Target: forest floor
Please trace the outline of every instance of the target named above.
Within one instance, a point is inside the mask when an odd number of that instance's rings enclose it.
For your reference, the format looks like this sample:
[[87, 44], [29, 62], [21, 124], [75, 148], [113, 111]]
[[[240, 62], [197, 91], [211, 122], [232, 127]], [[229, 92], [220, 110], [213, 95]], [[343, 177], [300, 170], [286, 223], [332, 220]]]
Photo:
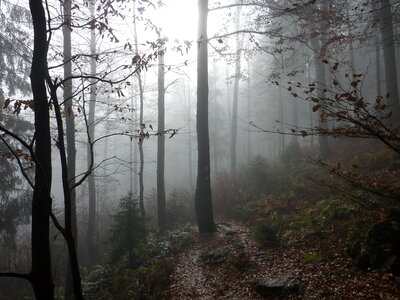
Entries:
[[371, 271], [361, 272], [354, 268], [351, 260], [346, 253], [346, 244], [336, 234], [326, 232], [288, 241], [270, 247], [260, 248], [254, 240], [248, 227], [240, 223], [231, 222], [218, 224], [218, 233], [198, 236], [194, 231], [194, 240], [188, 248], [176, 257], [174, 270], [171, 277], [171, 283], [167, 291], [167, 298], [180, 300], [191, 299], [263, 299], [255, 290], [255, 283], [260, 280], [265, 280], [289, 275], [298, 277], [302, 283], [300, 293], [284, 297], [284, 299], [400, 299], [400, 278], [389, 274], [382, 274]]

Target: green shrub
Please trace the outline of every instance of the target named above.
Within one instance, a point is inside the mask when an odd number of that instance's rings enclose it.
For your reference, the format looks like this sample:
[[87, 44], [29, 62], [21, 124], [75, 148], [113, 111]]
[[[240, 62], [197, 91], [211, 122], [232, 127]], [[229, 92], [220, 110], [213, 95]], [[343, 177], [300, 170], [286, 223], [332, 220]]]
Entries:
[[146, 236], [144, 219], [140, 215], [140, 213], [137, 207], [137, 199], [132, 198], [132, 194], [122, 198], [121, 197], [118, 210], [113, 217], [114, 222], [111, 229], [111, 237], [109, 242], [111, 247], [110, 256], [110, 262], [115, 263], [124, 259], [127, 259], [127, 267], [134, 267], [137, 263], [138, 257], [137, 250], [141, 242], [145, 240]]
[[258, 220], [255, 225], [253, 229], [253, 235], [255, 240], [261, 245], [265, 247], [266, 246], [276, 245], [278, 241], [277, 236], [278, 232], [278, 228], [277, 224], [272, 221], [271, 218], [263, 218], [265, 219]]
[[299, 143], [297, 142], [292, 142], [287, 146], [286, 146], [282, 153], [280, 158], [283, 164], [287, 166], [291, 165], [295, 165], [302, 161], [302, 155]]
[[167, 206], [166, 210], [167, 218], [168, 225], [171, 227], [188, 223], [194, 223], [195, 218], [194, 215], [194, 208], [193, 201], [189, 194], [186, 190], [179, 190], [174, 188], [168, 197], [167, 202]]
[[173, 269], [173, 261], [174, 255], [185, 248], [191, 242], [193, 237], [192, 232], [188, 227], [184, 227], [177, 230], [171, 230], [158, 234], [154, 233], [148, 235], [147, 239], [142, 241], [135, 249], [136, 263], [133, 267], [128, 267], [129, 255], [124, 255], [114, 263], [107, 264], [103, 266], [95, 266], [83, 282], [83, 288], [86, 300], [97, 300], [152, 299], [168, 299], [167, 295], [164, 295], [165, 288], [169, 285], [169, 281], [170, 275]]

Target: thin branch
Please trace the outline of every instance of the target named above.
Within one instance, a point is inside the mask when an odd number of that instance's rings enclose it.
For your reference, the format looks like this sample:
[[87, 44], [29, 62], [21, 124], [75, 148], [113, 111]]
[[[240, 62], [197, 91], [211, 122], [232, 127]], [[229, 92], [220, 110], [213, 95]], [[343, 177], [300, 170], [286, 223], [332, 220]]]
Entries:
[[15, 153], [14, 149], [12, 149], [8, 142], [0, 135], [0, 139], [6, 146], [12, 154], [16, 159], [19, 166], [21, 172], [23, 176], [27, 181], [33, 190], [34, 188], [34, 184], [31, 180], [26, 172], [25, 168], [23, 166], [19, 156]]
[[11, 277], [24, 279], [30, 281], [31, 281], [31, 274], [20, 273], [12, 272], [1, 272], [0, 275], [0, 277]]
[[63, 227], [59, 222], [57, 218], [52, 211], [50, 214], [51, 219], [53, 223], [57, 229], [63, 236], [65, 239], [65, 228], [63, 228]]

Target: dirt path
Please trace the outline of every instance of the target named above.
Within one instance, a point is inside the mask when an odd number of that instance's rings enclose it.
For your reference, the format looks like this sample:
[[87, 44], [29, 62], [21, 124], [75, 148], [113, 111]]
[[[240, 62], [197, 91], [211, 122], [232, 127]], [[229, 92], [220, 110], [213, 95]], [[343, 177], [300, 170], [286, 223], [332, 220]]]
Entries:
[[302, 294], [285, 297], [285, 299], [400, 299], [400, 283], [397, 278], [388, 274], [380, 274], [372, 272], [363, 273], [354, 269], [350, 260], [345, 253], [345, 245], [339, 240], [335, 241], [325, 237], [315, 236], [297, 241], [293, 240], [281, 246], [268, 249], [260, 249], [252, 239], [248, 228], [238, 223], [223, 223], [218, 225], [218, 233], [206, 236], [196, 236], [195, 241], [192, 245], [177, 257], [175, 269], [171, 277], [171, 284], [168, 291], [171, 299], [183, 300], [190, 299], [262, 299], [255, 291], [254, 284], [261, 279], [270, 279], [289, 274], [300, 278], [302, 282]]
[[178, 257], [175, 270], [172, 276], [172, 283], [170, 287], [170, 293], [174, 299], [258, 299], [257, 294], [254, 293], [251, 287], [251, 270], [242, 270], [250, 260], [247, 256], [251, 253], [255, 253], [257, 250], [254, 244], [248, 243], [250, 242], [248, 229], [237, 224], [228, 223], [218, 225], [218, 233], [212, 235], [198, 236], [194, 244]]

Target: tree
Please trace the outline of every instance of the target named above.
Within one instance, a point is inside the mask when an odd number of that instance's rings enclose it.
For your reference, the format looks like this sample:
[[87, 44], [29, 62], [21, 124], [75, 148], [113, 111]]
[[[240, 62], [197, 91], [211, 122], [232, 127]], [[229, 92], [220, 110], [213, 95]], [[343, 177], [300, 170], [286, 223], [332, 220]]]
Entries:
[[50, 221], [52, 202], [50, 192], [52, 176], [51, 153], [51, 149], [49, 105], [47, 98], [46, 80], [47, 72], [47, 32], [45, 11], [41, 0], [30, 0], [29, 2], [32, 18], [34, 34], [34, 46], [31, 71], [31, 85], [35, 110], [35, 159], [36, 157], [34, 190], [32, 202], [32, 237], [31, 241], [32, 245], [32, 264], [31, 271], [27, 278], [30, 280], [35, 294], [36, 299], [54, 299], [54, 285], [52, 277], [50, 245], [49, 239], [50, 231]]
[[393, 116], [396, 121], [400, 115], [399, 101], [398, 82], [396, 58], [396, 51], [395, 47], [394, 34], [392, 12], [392, 6], [390, 0], [380, 0], [380, 11], [379, 15], [380, 19], [381, 41], [383, 49], [383, 53], [385, 69], [385, 75], [386, 89], [389, 96], [389, 104], [390, 108], [393, 112]]
[[[143, 178], [144, 174], [144, 153], [143, 149], [144, 135], [144, 131], [145, 125], [143, 120], [144, 110], [144, 95], [142, 77], [141, 78], [140, 68], [138, 68], [137, 77], [139, 92], [139, 105], [140, 109], [139, 116], [140, 135], [139, 142], [139, 154], [140, 160], [139, 175], [139, 206], [142, 218], [145, 216], [144, 201], [144, 182]], [[134, 32], [135, 46], [136, 56], [140, 57], [139, 54], [138, 43], [137, 24], [136, 16], [134, 16]], [[139, 58], [138, 64], [141, 63]]]
[[[64, 70], [64, 101], [66, 124], [67, 154], [68, 177], [71, 206], [72, 231], [75, 241], [77, 239], [76, 200], [76, 192], [74, 187], [75, 183], [76, 158], [75, 135], [75, 121], [73, 108], [72, 80], [67, 79], [72, 77], [72, 66], [71, 43], [71, 0], [65, 0], [63, 3], [63, 13], [64, 17], [63, 30], [64, 43], [63, 48]], [[65, 298], [68, 299], [73, 297], [73, 288], [70, 262], [68, 260], [65, 292]]]
[[[320, 25], [316, 30], [318, 34], [316, 37], [311, 38], [310, 42], [314, 51], [315, 67], [317, 90], [317, 97], [323, 101], [324, 98], [326, 98], [326, 88], [327, 84], [326, 75], [325, 65], [322, 61], [326, 59], [327, 42], [327, 38], [329, 22], [327, 17], [329, 13], [327, 2], [321, 8], [315, 10], [317, 14], [319, 19], [321, 20]], [[327, 137], [323, 135], [319, 137], [320, 154], [323, 159], [325, 159], [329, 157], [331, 153]], [[323, 110], [321, 110], [321, 114], [319, 120], [319, 126], [322, 128], [327, 128], [327, 124], [323, 118]]]
[[208, 7], [208, 0], [198, 0], [199, 17], [197, 55], [197, 117], [196, 122], [198, 150], [198, 167], [195, 197], [195, 209], [198, 228], [200, 233], [211, 233], [217, 230], [213, 218], [212, 197], [210, 179], [210, 149], [209, 140], [208, 117], [208, 46], [207, 29]]
[[[241, 57], [243, 40], [242, 35], [238, 33], [236, 37], [236, 43], [235, 74], [234, 83], [233, 98], [232, 109], [231, 132], [231, 146], [230, 150], [231, 160], [231, 174], [235, 175], [236, 171], [236, 159], [237, 137], [238, 101], [239, 95], [239, 84], [241, 77]], [[236, 12], [235, 29], [238, 32], [240, 28], [241, 9], [243, 7], [239, 4], [243, 4], [241, 0], [237, 0], [236, 4], [238, 4]]]
[[144, 219], [142, 218], [138, 209], [136, 200], [130, 194], [120, 200], [118, 212], [113, 217], [114, 223], [111, 229], [112, 236], [110, 240], [111, 248], [111, 262], [115, 263], [126, 255], [127, 255], [127, 266], [133, 268], [136, 264], [137, 255], [136, 254], [136, 250], [140, 242], [145, 239], [145, 226]]
[[[90, 30], [90, 73], [92, 77], [90, 80], [90, 93], [89, 106], [87, 130], [88, 134], [87, 153], [87, 165], [88, 169], [93, 168], [95, 158], [92, 141], [93, 142], [95, 138], [95, 114], [97, 95], [97, 83], [96, 79], [97, 67], [96, 54], [97, 56], [96, 45], [95, 18], [95, 0], [91, 0], [89, 4], [90, 13], [92, 22]], [[94, 169], [88, 177], [88, 192], [89, 196], [88, 215], [87, 242], [89, 257], [89, 263], [93, 264], [97, 256], [97, 231], [96, 227], [97, 221], [97, 213], [96, 211], [97, 207], [96, 190]]]
[[164, 67], [165, 69], [164, 59], [165, 51], [163, 46], [158, 54], [158, 122], [158, 134], [157, 157], [157, 217], [158, 227], [161, 229], [165, 227], [166, 223], [166, 206], [165, 183], [164, 179], [165, 161], [165, 133], [164, 135], [165, 127], [165, 81], [164, 83], [165, 72]]

